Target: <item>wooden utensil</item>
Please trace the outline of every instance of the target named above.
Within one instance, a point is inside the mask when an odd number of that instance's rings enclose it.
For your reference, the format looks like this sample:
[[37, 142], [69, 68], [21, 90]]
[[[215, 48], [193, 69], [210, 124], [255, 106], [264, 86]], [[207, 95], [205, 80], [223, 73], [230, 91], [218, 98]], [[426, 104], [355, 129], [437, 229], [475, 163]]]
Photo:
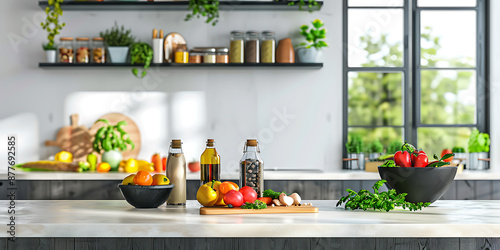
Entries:
[[276, 207], [269, 206], [265, 209], [242, 209], [239, 207], [234, 208], [222, 207], [200, 207], [200, 215], [216, 215], [239, 214], [266, 214], [289, 213], [318, 213], [318, 207], [310, 206], [302, 206], [287, 206], [289, 207], [281, 206], [274, 206]]
[[56, 146], [65, 151], [72, 153], [74, 162], [85, 161], [87, 154], [91, 153], [92, 151], [91, 136], [87, 127], [83, 126], [78, 126], [79, 120], [79, 114], [72, 114], [70, 117], [71, 126], [66, 126], [60, 129], [56, 137], [56, 141], [46, 141], [45, 144], [47, 146]]
[[[124, 160], [131, 158], [137, 158], [140, 151], [141, 145], [141, 138], [139, 129], [135, 122], [132, 119], [125, 115], [120, 113], [111, 113], [103, 116], [97, 119], [105, 119], [109, 121], [109, 123], [114, 125], [118, 122], [123, 120], [127, 122], [127, 125], [122, 128], [129, 134], [130, 138], [135, 144], [135, 149], [131, 150], [122, 151], [122, 155]], [[91, 144], [93, 141], [97, 130], [105, 124], [101, 122], [99, 122], [92, 125], [90, 129], [91, 138]], [[97, 154], [98, 158], [98, 161], [100, 161], [100, 154]]]

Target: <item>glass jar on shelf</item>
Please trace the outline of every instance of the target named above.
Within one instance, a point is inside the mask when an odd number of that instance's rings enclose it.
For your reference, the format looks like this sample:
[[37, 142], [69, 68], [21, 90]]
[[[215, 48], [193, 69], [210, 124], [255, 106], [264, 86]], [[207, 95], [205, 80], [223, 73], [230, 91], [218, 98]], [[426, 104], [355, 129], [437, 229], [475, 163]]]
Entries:
[[76, 38], [76, 63], [89, 63], [90, 61], [90, 53], [89, 38], [87, 37], [80, 37]]
[[189, 53], [187, 50], [187, 46], [184, 44], [179, 44], [175, 52], [175, 57], [174, 55], [175, 61], [174, 59], [175, 63], [188, 63], [189, 61]]
[[254, 189], [259, 197], [262, 197], [263, 192], [264, 188], [264, 163], [260, 155], [260, 151], [257, 140], [253, 139], [248, 139], [244, 147], [244, 153], [240, 161], [240, 176], [239, 183], [240, 187], [248, 186]]
[[244, 63], [244, 41], [244, 32], [240, 31], [232, 31], [231, 34], [230, 50], [229, 55], [230, 59], [229, 60], [230, 63]]
[[216, 48], [216, 63], [229, 63], [229, 49], [225, 47], [220, 47]]
[[216, 50], [217, 49], [209, 47], [211, 48], [203, 48], [203, 54], [204, 52], [203, 59], [203, 63], [208, 63], [212, 64], [216, 63]]
[[195, 48], [189, 51], [189, 63], [192, 63], [199, 64], [203, 62], [203, 56], [204, 54], [202, 50], [197, 48]]
[[73, 37], [61, 37], [60, 40], [61, 43], [59, 47], [59, 62], [64, 63], [73, 63], [74, 54], [73, 45], [73, 41], [74, 41]]
[[106, 55], [104, 41], [102, 37], [94, 37], [92, 40], [92, 62], [95, 63], [106, 63]]
[[261, 63], [275, 63], [276, 45], [275, 33], [271, 31], [266, 31], [262, 32], [261, 55]]
[[259, 63], [260, 61], [260, 37], [259, 32], [255, 31], [248, 31], [246, 34], [245, 51], [244, 49], [245, 58], [245, 62], [248, 63]]

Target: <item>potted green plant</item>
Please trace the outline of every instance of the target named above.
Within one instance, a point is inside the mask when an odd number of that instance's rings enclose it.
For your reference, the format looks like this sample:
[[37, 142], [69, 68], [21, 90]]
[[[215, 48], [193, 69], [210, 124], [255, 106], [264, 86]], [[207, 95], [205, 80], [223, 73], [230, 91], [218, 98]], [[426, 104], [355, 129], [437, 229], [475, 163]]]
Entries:
[[383, 152], [383, 146], [380, 140], [376, 139], [368, 145], [367, 150], [369, 154], [368, 159], [371, 161], [378, 159]]
[[467, 159], [467, 156], [464, 148], [462, 147], [456, 146], [452, 148], [452, 152], [454, 155], [453, 159], [457, 161], [458, 163], [463, 162]]
[[135, 42], [135, 37], [131, 35], [131, 30], [125, 30], [124, 26], [119, 27], [116, 23], [112, 28], [108, 30], [108, 29], [104, 32], [100, 32], [100, 35], [103, 39], [106, 44], [110, 57], [112, 63], [125, 63], [128, 55], [129, 47]]
[[490, 143], [490, 139], [489, 135], [485, 133], [481, 133], [476, 129], [474, 129], [471, 134], [468, 144], [469, 157], [467, 163], [467, 169], [472, 170], [482, 170], [487, 169], [487, 161]]
[[[149, 44], [141, 42], [139, 42], [131, 45], [130, 50], [131, 64], [144, 64], [142, 73], [141, 74], [140, 78], [141, 78], [145, 77], [147, 73], [147, 69], [148, 69], [151, 63], [153, 56], [153, 50], [151, 46]], [[133, 67], [132, 72], [136, 77], [139, 77], [138, 70], [139, 69], [134, 68]]]
[[300, 43], [297, 50], [297, 53], [299, 61], [305, 63], [314, 63], [321, 62], [323, 53], [322, 48], [328, 47], [328, 44], [324, 41], [320, 39], [326, 39], [326, 29], [322, 28], [324, 24], [321, 20], [317, 19], [312, 22], [313, 26], [310, 28], [306, 25], [302, 25], [300, 29], [300, 34], [305, 38], [307, 42]]
[[401, 145], [404, 144], [400, 142], [402, 141], [395, 140], [391, 142], [387, 148], [386, 154], [390, 154], [394, 155], [396, 152], [401, 150]]
[[364, 169], [365, 165], [365, 157], [363, 152], [364, 144], [360, 135], [356, 133], [350, 133], [348, 137], [348, 140], [346, 144], [346, 149], [348, 154], [347, 156], [349, 160], [347, 166], [348, 169]]
[[46, 62], [51, 63], [55, 63], [57, 56], [57, 48], [54, 41], [56, 35], [60, 34], [60, 30], [65, 26], [65, 23], [59, 23], [59, 17], [62, 16], [63, 12], [60, 5], [64, 0], [49, 0], [48, 3], [49, 6], [45, 8], [46, 16], [46, 20], [40, 24], [42, 28], [48, 32], [47, 38], [48, 42], [42, 45], [43, 49], [44, 49], [46, 58]]
[[217, 24], [219, 16], [219, 1], [217, 0], [189, 0], [189, 8], [192, 12], [191, 14], [187, 14], [185, 18], [185, 22], [186, 21], [192, 20], [194, 17], [198, 18], [203, 17], [201, 16], [206, 17], [205, 23], [210, 23], [214, 26]]
[[99, 128], [96, 133], [94, 138], [93, 145], [93, 150], [99, 154], [103, 151], [101, 161], [106, 162], [111, 165], [111, 171], [117, 171], [120, 163], [123, 158], [121, 151], [127, 150], [127, 145], [131, 146], [131, 150], [135, 149], [135, 145], [130, 138], [129, 134], [124, 131], [123, 126], [127, 125], [127, 121], [121, 121], [114, 125], [110, 125], [108, 120], [104, 119], [100, 119], [95, 122], [102, 122], [106, 124], [104, 126]]

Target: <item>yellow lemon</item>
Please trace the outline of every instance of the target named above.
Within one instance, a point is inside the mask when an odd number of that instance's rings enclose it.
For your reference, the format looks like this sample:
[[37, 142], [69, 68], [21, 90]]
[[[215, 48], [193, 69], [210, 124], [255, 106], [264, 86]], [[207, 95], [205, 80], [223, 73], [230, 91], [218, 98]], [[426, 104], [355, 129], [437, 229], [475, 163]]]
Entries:
[[153, 175], [153, 183], [150, 185], [168, 185], [170, 184], [170, 180], [163, 174], [157, 174]]
[[129, 175], [125, 178], [123, 179], [122, 184], [123, 185], [135, 185], [133, 180], [135, 176], [135, 174], [130, 174], [132, 175]]

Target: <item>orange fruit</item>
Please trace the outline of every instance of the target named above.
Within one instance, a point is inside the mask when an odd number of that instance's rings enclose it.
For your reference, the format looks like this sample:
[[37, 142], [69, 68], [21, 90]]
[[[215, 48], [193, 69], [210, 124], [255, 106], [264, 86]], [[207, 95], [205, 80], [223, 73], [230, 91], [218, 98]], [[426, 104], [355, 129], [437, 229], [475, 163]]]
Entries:
[[110, 164], [106, 162], [101, 162], [97, 167], [97, 172], [109, 172], [111, 168]]
[[152, 176], [146, 171], [138, 171], [135, 176], [134, 175], [133, 182], [137, 185], [145, 186], [149, 186], [152, 184], [153, 180]]
[[223, 182], [222, 182], [219, 187], [220, 193], [225, 194], [231, 190], [239, 191], [239, 189], [238, 185], [233, 182], [227, 181]]
[[151, 185], [155, 186], [156, 185], [168, 185], [170, 184], [170, 180], [163, 174], [156, 174], [152, 176], [153, 180], [153, 181]]

